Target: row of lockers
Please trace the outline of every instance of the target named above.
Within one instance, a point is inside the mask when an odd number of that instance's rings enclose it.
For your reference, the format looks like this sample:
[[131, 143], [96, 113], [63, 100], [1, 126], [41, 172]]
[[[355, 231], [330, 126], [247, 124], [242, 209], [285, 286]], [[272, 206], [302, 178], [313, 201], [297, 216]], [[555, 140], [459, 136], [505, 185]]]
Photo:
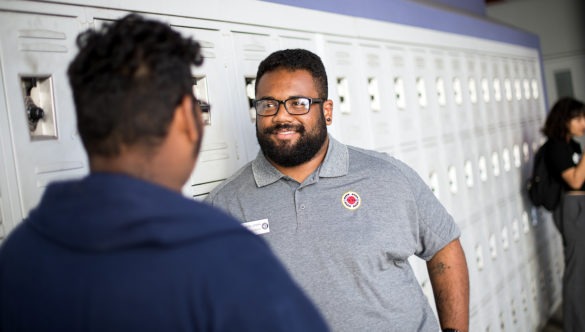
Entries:
[[[275, 49], [304, 48], [317, 52], [325, 62], [330, 83], [329, 94], [335, 105], [331, 134], [344, 143], [390, 153], [413, 167], [429, 185], [454, 217], [462, 230], [462, 241], [469, 262], [472, 290], [472, 331], [533, 330], [548, 317], [550, 309], [559, 301], [562, 265], [558, 234], [551, 226], [550, 216], [530, 206], [523, 197], [523, 183], [530, 170], [532, 157], [542, 140], [538, 132], [546, 112], [538, 50], [432, 31], [426, 35], [415, 29], [399, 27], [406, 35], [381, 40], [379, 32], [373, 37], [265, 26], [215, 17], [194, 18], [183, 16], [147, 14], [165, 21], [181, 32], [202, 42], [205, 65], [193, 69], [195, 94], [213, 105], [211, 113], [206, 115], [207, 125], [201, 154], [195, 171], [184, 189], [184, 194], [200, 200], [215, 186], [257, 155], [257, 149], [252, 104], [257, 64]], [[86, 157], [75, 128], [75, 118], [65, 70], [75, 53], [74, 38], [85, 28], [102, 24], [125, 14], [124, 8], [110, 9], [72, 5], [23, 2], [0, 3], [0, 148], [0, 215], [3, 233], [7, 233], [35, 206], [47, 184], [52, 181], [82, 176], [88, 172]], [[23, 86], [34, 84], [29, 96], [46, 111], [47, 117], [33, 124], [26, 116]], [[424, 291], [434, 302], [423, 262], [413, 259], [413, 265]], [[306, 13], [324, 23], [338, 20], [327, 13]], [[363, 29], [391, 29], [378, 22], [362, 21]], [[265, 4], [270, 9], [278, 8], [273, 4]]]
[[[519, 114], [522, 121], [543, 112], [541, 94], [537, 85], [535, 58], [519, 59], [515, 54], [490, 58], [484, 55], [459, 53], [451, 50], [441, 58], [434, 49], [425, 50], [422, 46], [418, 46], [415, 57], [410, 57], [412, 46], [375, 48], [371, 44], [361, 60], [354, 55], [357, 41], [348, 39], [344, 45], [337, 36], [334, 46], [326, 45], [327, 53], [322, 55], [327, 65], [332, 83], [330, 94], [337, 104], [332, 132], [344, 142], [390, 152], [397, 146], [407, 146], [422, 142], [438, 141], [457, 133], [477, 134], [496, 123], [504, 125], [516, 123], [510, 115]], [[314, 50], [319, 49], [316, 37], [292, 38], [281, 31], [247, 32], [232, 31], [228, 38], [222, 29], [175, 27], [180, 31], [201, 41], [205, 48], [206, 64], [194, 71], [200, 85], [194, 88], [200, 96], [214, 104], [215, 112], [209, 115], [209, 123], [199, 170], [192, 179], [192, 185], [222, 180], [244, 162], [256, 155], [257, 147], [253, 133], [253, 113], [249, 111], [249, 102], [252, 97], [255, 70], [259, 61], [275, 48], [302, 47]], [[28, 136], [12, 138], [14, 146], [24, 141], [28, 147], [47, 145], [55, 141], [63, 142], [63, 134], [72, 136], [71, 144], [78, 144], [75, 131], [70, 129], [73, 123], [70, 107], [70, 99], [63, 71], [74, 50], [72, 42], [76, 34], [83, 28], [75, 18], [5, 13], [3, 19], [5, 29], [3, 58], [13, 64], [5, 68], [6, 90], [12, 90], [7, 101], [9, 110], [24, 108], [21, 85], [26, 79], [35, 78], [39, 83], [32, 93], [38, 104], [43, 105], [47, 115]], [[510, 101], [501, 101], [488, 108], [483, 102], [475, 103], [474, 94], [474, 84], [453, 85], [453, 94], [448, 93], [452, 85], [444, 85], [447, 106], [436, 108], [442, 98], [428, 98], [427, 109], [421, 106], [426, 89], [425, 78], [434, 79], [440, 71], [449, 72], [447, 67], [436, 63], [453, 63], [454, 72], [437, 77], [454, 77], [455, 84], [459, 77], [484, 74], [485, 68], [505, 68], [504, 72], [523, 73], [520, 77], [512, 76], [518, 99]], [[58, 173], [62, 171], [83, 170], [85, 162], [77, 160], [36, 173]], [[20, 117], [10, 118], [10, 125], [16, 128], [27, 128], [23, 110]], [[27, 147], [19, 147], [15, 149], [28, 155], [50, 160], [51, 156], [39, 151], [27, 153]], [[39, 197], [35, 194], [23, 207], [24, 215]], [[392, 97], [405, 108], [392, 108], [393, 103], [384, 99]], [[233, 133], [243, 134], [243, 144], [236, 146], [233, 142], [240, 141]], [[47, 180], [33, 179], [37, 187], [43, 188]], [[224, 83], [231, 81], [235, 91], [226, 91]], [[231, 47], [236, 47], [235, 59], [227, 59], [226, 55], [233, 54]], [[395, 75], [395, 83], [384, 81], [391, 76]], [[93, 25], [100, 25], [104, 20], [95, 19]], [[370, 107], [372, 102], [381, 106], [377, 109]], [[70, 147], [79, 154], [79, 145]], [[422, 56], [435, 58], [435, 64]], [[394, 91], [394, 94], [383, 94], [379, 91]], [[228, 109], [234, 109], [236, 114], [228, 115]], [[407, 107], [407, 100], [418, 101]], [[388, 51], [383, 62], [381, 54]], [[488, 97], [489, 86], [483, 90]], [[376, 59], [373, 49], [380, 53]], [[494, 87], [500, 79], [494, 78]], [[505, 87], [508, 78], [502, 78]], [[373, 73], [363, 73], [359, 68]], [[471, 77], [468, 83], [476, 82]], [[370, 64], [362, 69], [364, 63]]]

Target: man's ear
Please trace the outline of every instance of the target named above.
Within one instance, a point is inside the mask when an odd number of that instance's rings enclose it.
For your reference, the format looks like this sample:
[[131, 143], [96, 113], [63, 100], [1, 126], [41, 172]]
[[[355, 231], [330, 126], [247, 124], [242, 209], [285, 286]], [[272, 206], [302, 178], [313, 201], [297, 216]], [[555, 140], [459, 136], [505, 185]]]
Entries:
[[175, 119], [180, 130], [186, 134], [191, 141], [195, 141], [199, 139], [199, 129], [196, 124], [195, 116], [200, 116], [200, 114], [194, 110], [195, 106], [193, 96], [185, 95], [179, 104], [175, 109]]
[[333, 105], [333, 101], [329, 99], [323, 102], [323, 112], [326, 123], [326, 125], [328, 125], [332, 124]]

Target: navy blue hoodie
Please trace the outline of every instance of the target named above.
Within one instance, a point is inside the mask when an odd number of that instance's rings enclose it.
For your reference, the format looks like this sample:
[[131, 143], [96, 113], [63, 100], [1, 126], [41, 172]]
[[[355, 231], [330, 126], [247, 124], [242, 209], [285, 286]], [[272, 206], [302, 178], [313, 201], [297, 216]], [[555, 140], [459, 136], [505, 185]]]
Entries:
[[123, 175], [95, 173], [83, 179], [53, 184], [48, 187], [39, 205], [7, 238], [0, 249], [0, 327], [2, 331], [322, 331], [327, 329], [319, 313], [288, 275], [263, 240], [249, 232], [229, 216], [203, 203], [195, 202], [165, 188]]

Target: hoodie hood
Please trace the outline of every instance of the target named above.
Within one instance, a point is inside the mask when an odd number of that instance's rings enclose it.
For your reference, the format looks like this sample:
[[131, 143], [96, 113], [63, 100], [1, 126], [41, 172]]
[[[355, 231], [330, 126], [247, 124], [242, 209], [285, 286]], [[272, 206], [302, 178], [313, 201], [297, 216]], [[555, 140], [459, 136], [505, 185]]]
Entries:
[[187, 198], [178, 193], [158, 185], [121, 174], [101, 173], [93, 173], [83, 179], [50, 184], [38, 205], [24, 222], [51, 241], [67, 247], [90, 251], [104, 251], [143, 246], [171, 246], [228, 232], [240, 232], [245, 230], [239, 223], [221, 212], [205, 204]]

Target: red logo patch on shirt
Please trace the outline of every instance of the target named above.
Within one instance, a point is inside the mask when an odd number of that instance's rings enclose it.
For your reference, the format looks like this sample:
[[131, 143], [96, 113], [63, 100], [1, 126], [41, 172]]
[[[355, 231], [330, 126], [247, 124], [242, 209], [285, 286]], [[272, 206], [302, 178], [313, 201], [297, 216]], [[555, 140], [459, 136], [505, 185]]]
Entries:
[[360, 205], [361, 203], [361, 199], [359, 195], [357, 193], [350, 191], [342, 195], [342, 205], [348, 209], [353, 210], [357, 209]]

